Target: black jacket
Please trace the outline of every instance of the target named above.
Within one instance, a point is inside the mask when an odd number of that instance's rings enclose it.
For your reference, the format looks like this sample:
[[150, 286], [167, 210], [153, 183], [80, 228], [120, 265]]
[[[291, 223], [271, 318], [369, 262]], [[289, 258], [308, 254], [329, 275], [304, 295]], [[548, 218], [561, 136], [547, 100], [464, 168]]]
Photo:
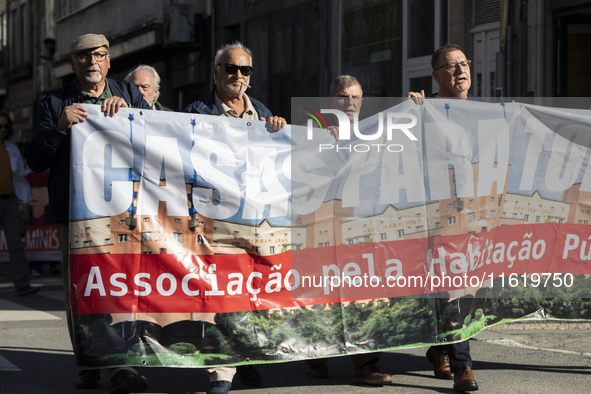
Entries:
[[[34, 172], [40, 173], [48, 169], [50, 170], [48, 184], [49, 201], [55, 223], [69, 223], [70, 134], [59, 133], [54, 126], [58, 122], [65, 107], [83, 101], [78, 92], [75, 81], [71, 81], [59, 89], [51, 93], [40, 102], [36, 118], [36, 132], [26, 151], [27, 163]], [[122, 98], [134, 108], [151, 109], [144, 99], [139, 89], [134, 85], [125, 82], [108, 79], [109, 87], [113, 95]]]

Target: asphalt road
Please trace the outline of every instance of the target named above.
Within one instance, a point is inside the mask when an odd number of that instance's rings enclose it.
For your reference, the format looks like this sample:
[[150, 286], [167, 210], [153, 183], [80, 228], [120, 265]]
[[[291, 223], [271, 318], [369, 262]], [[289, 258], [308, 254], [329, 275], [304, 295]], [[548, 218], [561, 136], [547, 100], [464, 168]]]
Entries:
[[[557, 324], [519, 324], [508, 327], [495, 326], [484, 331], [471, 341], [475, 377], [480, 387], [479, 393], [591, 393], [591, 331], [581, 324], [561, 323]], [[60, 276], [46, 275], [32, 280], [33, 284], [44, 284], [43, 290], [35, 295], [17, 298], [7, 275], [7, 265], [0, 263], [0, 393], [68, 393], [91, 394], [108, 392], [107, 374], [103, 372], [100, 388], [93, 390], [75, 390], [73, 383], [76, 374], [74, 358], [68, 338]], [[382, 371], [394, 375], [394, 384], [386, 387], [357, 386], [351, 384], [352, 365], [348, 356], [333, 358], [329, 362], [331, 377], [327, 379], [311, 379], [306, 376], [306, 366], [302, 361], [257, 366], [263, 378], [263, 386], [259, 388], [245, 387], [236, 380], [231, 390], [250, 394], [341, 393], [453, 393], [452, 382], [435, 379], [429, 364], [424, 356], [425, 347], [384, 353], [378, 366]], [[142, 368], [142, 372], [149, 381], [148, 393], [185, 393], [204, 392], [209, 385], [205, 373], [197, 369], [163, 368]]]

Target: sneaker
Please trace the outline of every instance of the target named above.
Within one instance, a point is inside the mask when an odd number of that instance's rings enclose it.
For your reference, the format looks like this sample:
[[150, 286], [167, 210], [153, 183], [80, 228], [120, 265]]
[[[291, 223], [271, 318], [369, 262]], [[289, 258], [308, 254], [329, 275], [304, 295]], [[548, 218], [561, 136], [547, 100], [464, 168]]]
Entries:
[[231, 387], [231, 382], [222, 380], [217, 381], [211, 382], [210, 386], [206, 393], [207, 394], [227, 394], [229, 391]]
[[377, 386], [390, 385], [393, 381], [392, 376], [387, 374], [382, 374], [374, 364], [369, 363], [364, 366], [360, 368], [355, 369], [354, 375], [352, 380], [354, 384], [367, 384]]
[[126, 394], [144, 392], [147, 388], [147, 381], [145, 377], [140, 374], [136, 374], [129, 370], [120, 370], [112, 377], [110, 381], [109, 394]]
[[98, 370], [82, 370], [78, 372], [78, 376], [75, 382], [75, 387], [79, 389], [93, 389], [98, 387], [98, 383], [100, 379], [101, 372], [97, 369]]
[[16, 294], [19, 296], [23, 296], [32, 294], [36, 293], [41, 290], [41, 287], [33, 287], [29, 285], [29, 286], [23, 289], [19, 290], [17, 290]]

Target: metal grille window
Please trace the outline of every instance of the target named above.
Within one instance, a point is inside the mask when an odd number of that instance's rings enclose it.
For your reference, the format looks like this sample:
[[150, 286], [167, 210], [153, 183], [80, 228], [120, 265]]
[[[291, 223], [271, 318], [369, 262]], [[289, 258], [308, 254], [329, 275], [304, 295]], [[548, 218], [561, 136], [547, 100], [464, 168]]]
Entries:
[[500, 21], [501, 7], [500, 0], [474, 0], [474, 25], [480, 25], [488, 23]]

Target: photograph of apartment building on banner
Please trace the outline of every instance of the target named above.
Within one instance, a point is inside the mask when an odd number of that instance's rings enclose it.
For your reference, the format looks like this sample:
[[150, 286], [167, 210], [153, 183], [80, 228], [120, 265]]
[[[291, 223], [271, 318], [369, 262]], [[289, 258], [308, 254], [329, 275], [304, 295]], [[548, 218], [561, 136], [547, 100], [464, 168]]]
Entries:
[[[275, 226], [265, 219], [255, 225], [231, 221], [210, 219], [202, 216], [191, 207], [191, 186], [187, 184], [188, 208], [190, 216], [178, 217], [167, 217], [165, 203], [160, 204], [158, 216], [143, 216], [135, 214], [139, 182], [134, 182], [135, 198], [129, 210], [117, 216], [75, 220], [70, 223], [70, 254], [120, 253], [137, 254], [141, 253], [190, 254], [204, 255], [249, 253], [264, 256], [302, 249], [372, 242], [382, 242], [430, 237], [487, 232], [498, 226], [543, 223], [557, 223], [588, 224], [591, 219], [591, 193], [579, 191], [580, 184], [575, 184], [564, 192], [562, 200], [546, 199], [537, 191], [530, 195], [511, 192], [471, 198], [455, 198], [453, 169], [449, 169], [449, 182], [452, 198], [399, 208], [395, 205], [387, 205], [381, 212], [357, 218], [352, 207], [342, 207], [342, 201], [337, 199], [324, 202], [318, 210], [311, 214], [299, 216], [294, 226]], [[478, 163], [474, 163], [474, 185], [478, 182]]]

